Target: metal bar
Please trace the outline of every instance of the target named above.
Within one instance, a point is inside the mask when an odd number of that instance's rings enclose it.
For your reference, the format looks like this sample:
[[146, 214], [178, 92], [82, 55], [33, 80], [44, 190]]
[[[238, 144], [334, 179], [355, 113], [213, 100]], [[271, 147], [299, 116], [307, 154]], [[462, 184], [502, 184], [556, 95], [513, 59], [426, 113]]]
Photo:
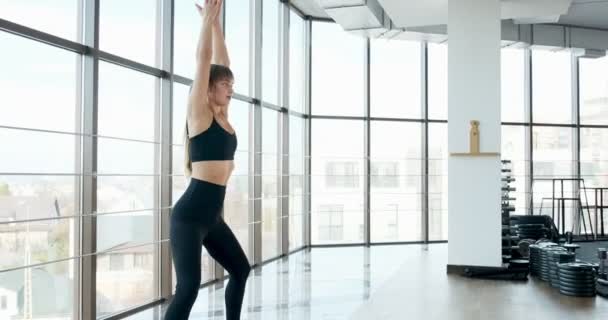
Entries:
[[101, 138], [124, 141], [133, 142], [152, 144], [158, 144], [158, 142], [143, 140], [126, 138], [101, 135], [92, 135], [83, 133], [73, 132], [69, 132], [52, 130], [31, 128], [22, 127], [8, 126], [0, 125], [0, 129], [4, 129], [20, 131], [55, 134], [68, 135], [79, 137], [92, 137]]
[[[0, 30], [15, 35], [63, 49], [81, 54], [85, 54], [89, 52], [91, 48], [86, 45], [68, 40], [51, 34], [47, 33], [22, 25], [0, 18]], [[82, 20], [80, 16], [78, 20]]]
[[[572, 141], [573, 147], [571, 151], [574, 165], [571, 169], [571, 174], [575, 177], [580, 179], [581, 175], [580, 160], [580, 118], [579, 87], [579, 59], [575, 55], [571, 53], [570, 68], [571, 66], [571, 114], [573, 122], [576, 126], [572, 133]], [[577, 213], [583, 214], [583, 208], [580, 207], [578, 202], [574, 202], [570, 213], [573, 219], [574, 226], [578, 231], [580, 224], [580, 215]], [[581, 181], [572, 181], [571, 186], [573, 191], [573, 195], [577, 195], [580, 199], [580, 185]]]
[[136, 61], [125, 58], [103, 51], [99, 50], [94, 53], [100, 60], [107, 62], [133, 70], [157, 77], [162, 78], [170, 78], [170, 73], [164, 70], [159, 69]]
[[[114, 320], [123, 319], [130, 316], [134, 315], [140, 312], [148, 309], [162, 304], [166, 302], [166, 298], [161, 298], [156, 300], [155, 300], [124, 311], [120, 312], [116, 314], [101, 318], [98, 318], [98, 320]], [[154, 315], [154, 319], [158, 318], [161, 315]], [[155, 308], [154, 313], [159, 312]]]
[[429, 235], [430, 231], [429, 220], [429, 155], [429, 139], [428, 106], [428, 42], [422, 42], [420, 47], [421, 51], [421, 113], [423, 118], [421, 139], [422, 151], [421, 185], [422, 189], [421, 196], [422, 222], [421, 229], [423, 242], [428, 245], [429, 241]]
[[[173, 83], [170, 78], [160, 78], [160, 111], [160, 132], [159, 136], [160, 146], [160, 171], [160, 177], [155, 179], [161, 184], [157, 188], [159, 197], [158, 206], [160, 213], [155, 219], [155, 240], [170, 239], [170, 215], [172, 203], [172, 192], [173, 178], [172, 173], [173, 111]], [[174, 50], [173, 52], [174, 40], [173, 36], [175, 21], [175, 0], [160, 0], [160, 14], [161, 12], [160, 26], [161, 30], [159, 42], [160, 50], [160, 64], [164, 70], [168, 70], [172, 75], [173, 69]], [[173, 283], [172, 274], [171, 252], [169, 242], [160, 244], [155, 252], [157, 256], [155, 260], [155, 289], [158, 290], [156, 296], [162, 298], [169, 298], [172, 294]]]
[[529, 206], [529, 215], [533, 215], [534, 202], [533, 193], [533, 141], [534, 137], [533, 132], [533, 124], [532, 126], [533, 116], [532, 83], [532, 59], [531, 50], [528, 48], [524, 50], [524, 91], [525, 99], [524, 104], [526, 121], [530, 124], [525, 132], [525, 145], [526, 149], [525, 156], [525, 172], [527, 176], [525, 180], [526, 202]]
[[[290, 82], [290, 58], [289, 54], [290, 50], [290, 12], [288, 4], [283, 3], [279, 3], [279, 88], [279, 104], [284, 106], [279, 114], [280, 120], [278, 145], [280, 146], [279, 154], [285, 156], [279, 156], [279, 165], [281, 176], [279, 179], [280, 183], [280, 195], [289, 195], [290, 191], [290, 123], [290, 117], [285, 107], [290, 106], [289, 94]], [[290, 223], [290, 217], [291, 213], [289, 210], [290, 198], [287, 196], [278, 199], [278, 207], [279, 209], [277, 213], [280, 218], [278, 226], [278, 230], [280, 238], [280, 255], [285, 255], [289, 253]]]
[[155, 245], [160, 243], [166, 242], [170, 240], [161, 240], [157, 241], [145, 243], [141, 243], [136, 245], [123, 247], [119, 249], [111, 248], [107, 250], [78, 255], [39, 263], [26, 265], [17, 267], [4, 269], [0, 270], [0, 273], [4, 273], [19, 270], [38, 267], [72, 260], [92, 257], [96, 257], [102, 255], [115, 252], [120, 252], [126, 250], [140, 247], [145, 246]]
[[370, 107], [371, 103], [370, 96], [370, 75], [371, 67], [370, 63], [371, 59], [371, 44], [369, 39], [365, 39], [364, 56], [364, 64], [363, 68], [364, 78], [364, 130], [364, 155], [365, 159], [364, 164], [364, 186], [363, 190], [364, 194], [363, 204], [364, 210], [364, 217], [363, 221], [364, 231], [364, 242], [368, 247], [371, 242], [371, 196], [370, 198], [371, 184], [370, 178], [371, 164], [370, 158], [371, 150], [371, 134]]
[[[82, 132], [88, 136], [83, 138], [82, 187], [81, 199], [83, 216], [80, 222], [81, 233], [80, 237], [81, 245], [81, 255], [86, 256], [80, 262], [81, 277], [80, 282], [80, 300], [81, 308], [80, 319], [93, 319], [97, 318], [96, 301], [96, 279], [97, 269], [95, 252], [97, 247], [97, 217], [91, 215], [97, 209], [97, 179], [94, 175], [97, 171], [97, 146], [98, 104], [99, 60], [90, 55], [84, 55], [83, 60], [84, 69], [83, 90], [83, 101]], [[83, 14], [84, 22], [83, 40], [84, 44], [96, 49], [99, 47], [99, 12], [100, 0], [84, 0]]]
[[[251, 260], [254, 264], [262, 262], [262, 223], [255, 223], [262, 221], [262, 203], [261, 199], [262, 187], [262, 156], [255, 151], [262, 150], [262, 108], [260, 104], [254, 104], [250, 116], [253, 127], [250, 136], [252, 140], [250, 144], [253, 147], [254, 153], [250, 156], [251, 166], [254, 176], [250, 180], [250, 192], [253, 192], [254, 203], [250, 208], [250, 221], [254, 223], [249, 231], [250, 237], [250, 253], [253, 255]], [[253, 5], [250, 21], [251, 25], [250, 32], [251, 72], [250, 91], [255, 99], [261, 102], [262, 94], [262, 39], [263, 32], [262, 12], [263, 14], [262, 0], [251, 0]]]
[[[526, 143], [529, 143], [526, 155], [528, 160], [526, 163], [528, 163], [527, 170], [529, 173], [528, 179], [525, 180], [530, 189], [529, 197], [530, 201], [530, 215], [534, 214], [533, 207], [534, 209], [534, 194], [532, 193], [534, 185], [534, 118], [534, 105], [532, 87], [533, 89], [532, 78], [532, 52], [528, 47], [524, 52], [524, 56], [526, 60], [525, 67], [525, 92], [526, 102], [525, 107], [528, 108], [527, 116], [530, 123], [527, 132]], [[550, 207], [554, 207], [553, 202]], [[553, 212], [551, 214], [553, 217]]]
[[311, 151], [311, 107], [312, 89], [311, 85], [312, 69], [311, 65], [312, 53], [312, 22], [309, 20], [305, 22], [305, 88], [305, 112], [308, 117], [306, 118], [305, 123], [305, 178], [304, 190], [308, 195], [304, 201], [305, 205], [304, 211], [308, 215], [302, 224], [304, 239], [304, 245], [309, 247], [312, 243], [311, 238], [311, 223], [312, 218], [310, 213], [312, 204], [311, 191], [311, 166], [312, 162]]

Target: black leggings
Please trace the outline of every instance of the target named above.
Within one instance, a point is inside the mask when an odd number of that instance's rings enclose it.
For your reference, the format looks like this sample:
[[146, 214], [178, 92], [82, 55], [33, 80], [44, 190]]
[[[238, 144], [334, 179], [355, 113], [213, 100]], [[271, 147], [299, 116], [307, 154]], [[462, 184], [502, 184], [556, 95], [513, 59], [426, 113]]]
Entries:
[[246, 256], [233, 233], [222, 219], [221, 212], [225, 195], [225, 187], [201, 180], [192, 178], [189, 186], [172, 210], [170, 236], [171, 246], [177, 279], [176, 291], [172, 301], [165, 315], [165, 320], [183, 320], [188, 319], [192, 307], [197, 297], [201, 281], [201, 245], [205, 246], [210, 255], [226, 269], [230, 276], [225, 292], [226, 320], [239, 320], [243, 300], [246, 282], [251, 268]]

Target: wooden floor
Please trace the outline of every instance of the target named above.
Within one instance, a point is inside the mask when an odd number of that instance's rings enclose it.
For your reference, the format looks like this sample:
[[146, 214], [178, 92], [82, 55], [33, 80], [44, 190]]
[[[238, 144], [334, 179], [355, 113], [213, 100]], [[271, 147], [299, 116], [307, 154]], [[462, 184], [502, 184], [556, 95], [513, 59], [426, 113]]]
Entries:
[[[255, 269], [248, 280], [242, 318], [249, 320], [346, 320], [435, 319], [439, 320], [454, 319], [473, 320], [477, 319], [542, 320], [556, 319], [565, 320], [608, 320], [608, 299], [600, 297], [588, 298], [577, 298], [562, 295], [546, 283], [533, 278], [525, 282], [470, 279], [455, 275], [446, 275], [447, 255], [447, 244], [429, 244], [427, 251], [423, 245], [396, 245], [364, 247], [318, 248], [298, 252]], [[211, 286], [200, 290], [198, 297], [190, 316], [191, 320], [225, 320], [224, 298], [225, 286]], [[167, 303], [130, 316], [130, 320], [162, 319]]]
[[447, 245], [431, 245], [428, 251], [421, 250], [417, 256], [404, 263], [385, 285], [371, 294], [371, 298], [360, 306], [352, 319], [493, 319], [517, 320], [524, 319], [579, 319], [583, 320], [598, 319], [608, 320], [608, 299], [602, 297], [586, 298], [571, 297], [560, 294], [558, 290], [537, 278], [530, 277], [528, 281], [524, 282], [472, 279], [456, 275], [447, 275], [445, 269], [447, 261]]

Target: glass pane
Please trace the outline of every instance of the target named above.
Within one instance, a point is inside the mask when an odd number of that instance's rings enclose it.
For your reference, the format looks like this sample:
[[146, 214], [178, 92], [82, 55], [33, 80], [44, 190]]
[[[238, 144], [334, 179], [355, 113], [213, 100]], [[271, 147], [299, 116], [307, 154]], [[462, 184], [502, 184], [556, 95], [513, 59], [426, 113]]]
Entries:
[[97, 198], [97, 213], [143, 210], [154, 208], [155, 204], [154, 176], [101, 176], [97, 178], [98, 183]]
[[305, 78], [306, 73], [305, 66], [305, 21], [290, 9], [289, 60], [289, 81], [290, 85], [289, 90], [289, 108], [300, 113], [304, 113], [305, 109]]
[[[533, 146], [533, 167], [534, 179], [532, 188], [533, 196], [534, 214], [551, 214], [552, 182], [541, 179], [564, 178], [571, 178], [574, 176], [573, 147], [573, 129], [560, 127], [534, 127], [532, 140]], [[572, 201], [566, 201], [565, 231], [572, 231]], [[574, 182], [564, 181], [564, 197], [572, 197], [575, 195], [573, 191]], [[561, 182], [556, 182], [560, 186], [556, 189], [560, 194], [555, 196], [561, 196]], [[557, 217], [553, 218], [559, 227], [558, 221]], [[543, 202], [543, 198], [550, 198], [547, 200]], [[539, 208], [543, 206], [542, 212]]]
[[157, 1], [143, 0], [131, 0], [127, 2], [120, 0], [102, 0], [99, 5], [100, 15], [100, 26], [99, 43], [101, 50], [127, 58], [138, 62], [153, 66], [157, 66], [157, 61], [159, 57], [159, 53], [156, 48], [157, 28]]
[[[71, 319], [75, 298], [73, 294], [75, 276], [74, 269], [79, 260], [75, 259], [41, 266], [31, 269], [25, 269], [6, 272], [1, 271], [10, 268], [54, 261], [75, 256], [77, 220], [73, 218], [6, 224], [6, 222], [49, 218], [63, 216], [73, 216], [78, 204], [77, 177], [33, 176], [0, 176], [0, 216], [2, 239], [0, 249], [0, 288], [6, 301], [1, 313], [3, 319], [26, 319], [25, 312], [29, 313], [28, 319]], [[31, 296], [24, 297], [23, 292], [32, 292]]]
[[172, 176], [172, 205], [174, 205], [179, 199], [186, 189], [188, 185], [189, 181], [184, 175], [177, 174], [177, 175]]
[[525, 61], [524, 50], [520, 49], [501, 49], [501, 106], [502, 122], [525, 122]]
[[305, 119], [294, 116], [290, 116], [289, 121], [289, 137], [290, 141], [289, 146], [289, 170], [290, 174], [304, 174], [304, 157], [305, 149], [304, 151], [305, 143], [305, 133], [304, 131]]
[[262, 150], [264, 159], [263, 164], [263, 174], [278, 174], [278, 157], [277, 159], [278, 151], [278, 112], [264, 108], [262, 111]]
[[571, 54], [569, 51], [557, 52], [538, 50], [532, 50], [532, 82], [533, 122], [538, 123], [572, 123], [572, 99], [571, 76]]
[[539, 127], [537, 126], [533, 128], [533, 156], [534, 166], [533, 170], [535, 178], [572, 177], [573, 173], [573, 129], [560, 127]]
[[[202, 26], [202, 20], [194, 4], [196, 1], [174, 1], [174, 72], [184, 77], [193, 78], [196, 65], [196, 52], [199, 34]], [[204, 3], [203, 0], [197, 3]]]
[[448, 240], [448, 149], [447, 124], [443, 123], [429, 123], [429, 137], [428, 139], [429, 153], [429, 240]]
[[172, 174], [177, 175], [185, 175], [184, 167], [185, 163], [185, 148], [186, 147], [182, 146], [173, 145], [172, 148]]
[[313, 22], [312, 27], [312, 114], [321, 115], [360, 116], [364, 115], [364, 94], [365, 90], [364, 79], [364, 69], [365, 61], [364, 57], [366, 42], [364, 38], [356, 36], [344, 31], [341, 26], [335, 23]]
[[263, 259], [266, 260], [277, 256], [279, 251], [278, 223], [279, 213], [278, 199], [279, 193], [278, 185], [279, 181], [278, 162], [278, 112], [268, 109], [262, 109], [262, 150], [263, 154], [262, 159], [262, 235], [262, 245]]
[[[289, 233], [290, 237], [289, 242], [289, 250], [292, 251], [299, 248], [304, 247], [303, 231], [304, 215], [300, 214], [295, 215], [290, 215], [289, 220]], [[290, 197], [290, 208], [293, 201], [293, 207], [298, 208], [302, 207], [303, 203], [301, 197]], [[295, 210], [290, 210], [290, 212], [295, 212]]]
[[608, 125], [608, 57], [594, 59], [579, 59], [579, 64], [580, 72], [579, 76], [580, 110], [580, 120], [582, 124]]
[[99, 215], [97, 218], [97, 252], [119, 249], [122, 247], [130, 247], [153, 242], [154, 240], [154, 211], [140, 211], [121, 214], [115, 214]]
[[250, 213], [249, 188], [249, 175], [251, 171], [249, 167], [249, 115], [251, 107], [249, 104], [238, 100], [233, 100], [229, 110], [230, 122], [236, 132], [238, 139], [238, 146], [235, 155], [235, 168], [227, 185], [226, 196], [224, 204], [224, 216], [225, 220], [238, 239], [241, 246], [245, 253], [250, 257], [249, 238], [249, 217]]
[[42, 218], [49, 218], [61, 216], [72, 216], [78, 214], [76, 211], [78, 206], [79, 192], [77, 189], [79, 176], [26, 176], [10, 175], [8, 176], [0, 176], [0, 215], [0, 221], [10, 221], [23, 220], [26, 213], [33, 219]]
[[515, 206], [516, 210], [510, 214], [522, 215], [529, 214], [526, 210], [526, 195], [525, 191], [526, 179], [526, 144], [526, 131], [529, 130], [528, 127], [522, 126], [502, 126], [501, 141], [502, 145], [501, 154], [501, 160], [510, 160], [511, 176], [516, 180], [509, 183], [509, 186], [516, 188], [515, 192], [509, 192], [509, 197], [515, 198], [516, 200], [511, 200], [510, 204]]
[[[4, 224], [2, 225], [3, 244], [0, 248], [1, 257], [0, 261], [0, 270], [26, 266], [69, 258], [74, 256], [76, 219], [66, 217], [66, 219]], [[41, 201], [40, 203], [17, 202], [8, 209], [12, 210], [10, 220], [26, 220], [35, 219], [44, 214], [43, 210], [52, 211], [55, 204]], [[7, 217], [3, 217], [4, 223]], [[1, 281], [0, 286], [5, 285]]]
[[428, 45], [428, 119], [438, 119], [447, 120], [448, 88], [448, 72], [447, 45], [430, 43]]
[[[154, 254], [156, 247], [154, 244], [133, 247], [133, 245], [128, 243], [125, 243], [114, 246], [109, 253], [102, 254], [97, 256], [96, 290], [97, 318], [101, 317], [150, 302], [155, 298], [154, 287], [156, 282], [154, 276]], [[124, 232], [132, 231], [125, 228]]]
[[249, 95], [249, 62], [250, 56], [249, 52], [250, 38], [250, 17], [249, 13], [251, 1], [247, 0], [236, 1], [234, 0], [225, 1], [225, 15], [226, 19], [225, 26], [225, 34], [226, 42], [230, 57], [231, 63], [231, 70], [233, 71], [235, 78], [234, 88], [235, 92], [245, 95]]
[[134, 142], [112, 139], [98, 138], [98, 173], [103, 174], [155, 174], [154, 162], [155, 160], [154, 153], [155, 145], [151, 143]]
[[304, 221], [304, 202], [306, 198], [304, 188], [304, 174], [305, 168], [304, 166], [305, 160], [304, 156], [305, 134], [304, 130], [305, 120], [295, 116], [290, 116], [289, 131], [290, 129], [289, 137], [290, 141], [289, 146], [289, 170], [290, 174], [289, 179], [289, 212], [282, 215], [289, 215], [289, 249], [292, 250], [304, 246], [303, 231], [302, 229]]
[[[608, 158], [606, 152], [608, 149], [608, 129], [590, 128], [581, 128], [581, 143], [580, 158], [581, 176], [584, 180], [586, 187], [608, 187]], [[587, 203], [592, 206], [599, 205], [608, 205], [608, 190], [586, 190], [585, 194]], [[608, 230], [608, 218], [604, 217], [604, 226], [601, 225], [601, 219], [598, 218], [596, 223], [595, 214], [592, 208], [591, 210], [593, 227], [595, 232], [605, 234]], [[602, 215], [598, 214], [599, 218]]]
[[371, 40], [371, 70], [370, 81], [371, 117], [412, 118], [421, 118], [421, 43], [412, 41]]
[[[74, 174], [76, 171], [76, 144], [79, 137], [68, 134], [60, 134], [39, 132], [5, 128], [0, 130], [0, 158], [2, 161], [1, 171], [7, 173], [61, 173]], [[45, 163], [41, 167], [41, 161]]]
[[[608, 163], [608, 154], [605, 153], [608, 151], [608, 129], [602, 128], [581, 128], [581, 136], [580, 140], [581, 146], [580, 154], [581, 164], [581, 177], [585, 179], [585, 183], [587, 187], [608, 187]], [[588, 194], [592, 193], [588, 190]]]
[[311, 175], [312, 182], [311, 189], [312, 195], [311, 220], [312, 244], [345, 243], [361, 243], [363, 239], [363, 206], [364, 174], [364, 122], [348, 120], [319, 120], [312, 121], [312, 162]]
[[178, 83], [173, 83], [173, 96], [172, 119], [172, 143], [182, 145], [184, 144], [185, 133], [186, 117], [187, 107], [187, 103], [189, 95], [189, 87]]
[[262, 1], [263, 10], [262, 14], [263, 20], [262, 35], [263, 39], [262, 44], [262, 88], [263, 100], [275, 105], [279, 105], [278, 98], [278, 59], [279, 21], [278, 17], [279, 11], [279, 1]]
[[[80, 131], [76, 126], [77, 102], [76, 83], [77, 79], [77, 55], [73, 53], [0, 31], [0, 45], [3, 57], [0, 61], [0, 87], [3, 91], [0, 95], [0, 125], [72, 132]], [[30, 7], [22, 3], [27, 1], [9, 1], [11, 5], [1, 5], [7, 0], [0, 0], [1, 16], [5, 13], [4, 8]]]
[[[17, 1], [13, 0], [0, 0], [0, 18], [35, 29], [79, 43], [78, 34], [78, 18], [79, 4], [82, 0], [62, 0], [58, 1], [38, 0]], [[2, 48], [9, 48], [3, 45]], [[44, 57], [42, 55], [37, 57]]]
[[[421, 139], [422, 129], [421, 124], [417, 123], [391, 122], [385, 121], [372, 121], [371, 126], [371, 149], [370, 188], [371, 206], [371, 242], [407, 241], [417, 241], [422, 239], [422, 217], [421, 204], [422, 196], [421, 159], [422, 143]], [[396, 136], [407, 137], [407, 139], [397, 139], [403, 142], [397, 146], [385, 143]]]
[[155, 127], [155, 77], [104, 62], [99, 63], [99, 100], [98, 123], [98, 134], [102, 136], [118, 137], [148, 141], [155, 141], [154, 133]]
[[[74, 270], [78, 263], [78, 259], [74, 259], [37, 267], [0, 273], [0, 282], [3, 288], [3, 295], [6, 299], [6, 307], [2, 311], [3, 319], [75, 319], [74, 304], [77, 300], [78, 294], [74, 292], [76, 277]], [[31, 292], [31, 296], [24, 296], [23, 292]]]

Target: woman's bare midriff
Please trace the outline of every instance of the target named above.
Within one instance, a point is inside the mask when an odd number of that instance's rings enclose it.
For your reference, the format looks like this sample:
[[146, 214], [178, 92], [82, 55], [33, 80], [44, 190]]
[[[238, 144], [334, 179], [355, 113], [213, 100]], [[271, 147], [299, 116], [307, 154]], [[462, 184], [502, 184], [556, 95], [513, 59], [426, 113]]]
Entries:
[[192, 163], [192, 177], [196, 179], [205, 181], [224, 186], [226, 186], [229, 179], [234, 168], [234, 160], [220, 160], [218, 161], [200, 161]]

